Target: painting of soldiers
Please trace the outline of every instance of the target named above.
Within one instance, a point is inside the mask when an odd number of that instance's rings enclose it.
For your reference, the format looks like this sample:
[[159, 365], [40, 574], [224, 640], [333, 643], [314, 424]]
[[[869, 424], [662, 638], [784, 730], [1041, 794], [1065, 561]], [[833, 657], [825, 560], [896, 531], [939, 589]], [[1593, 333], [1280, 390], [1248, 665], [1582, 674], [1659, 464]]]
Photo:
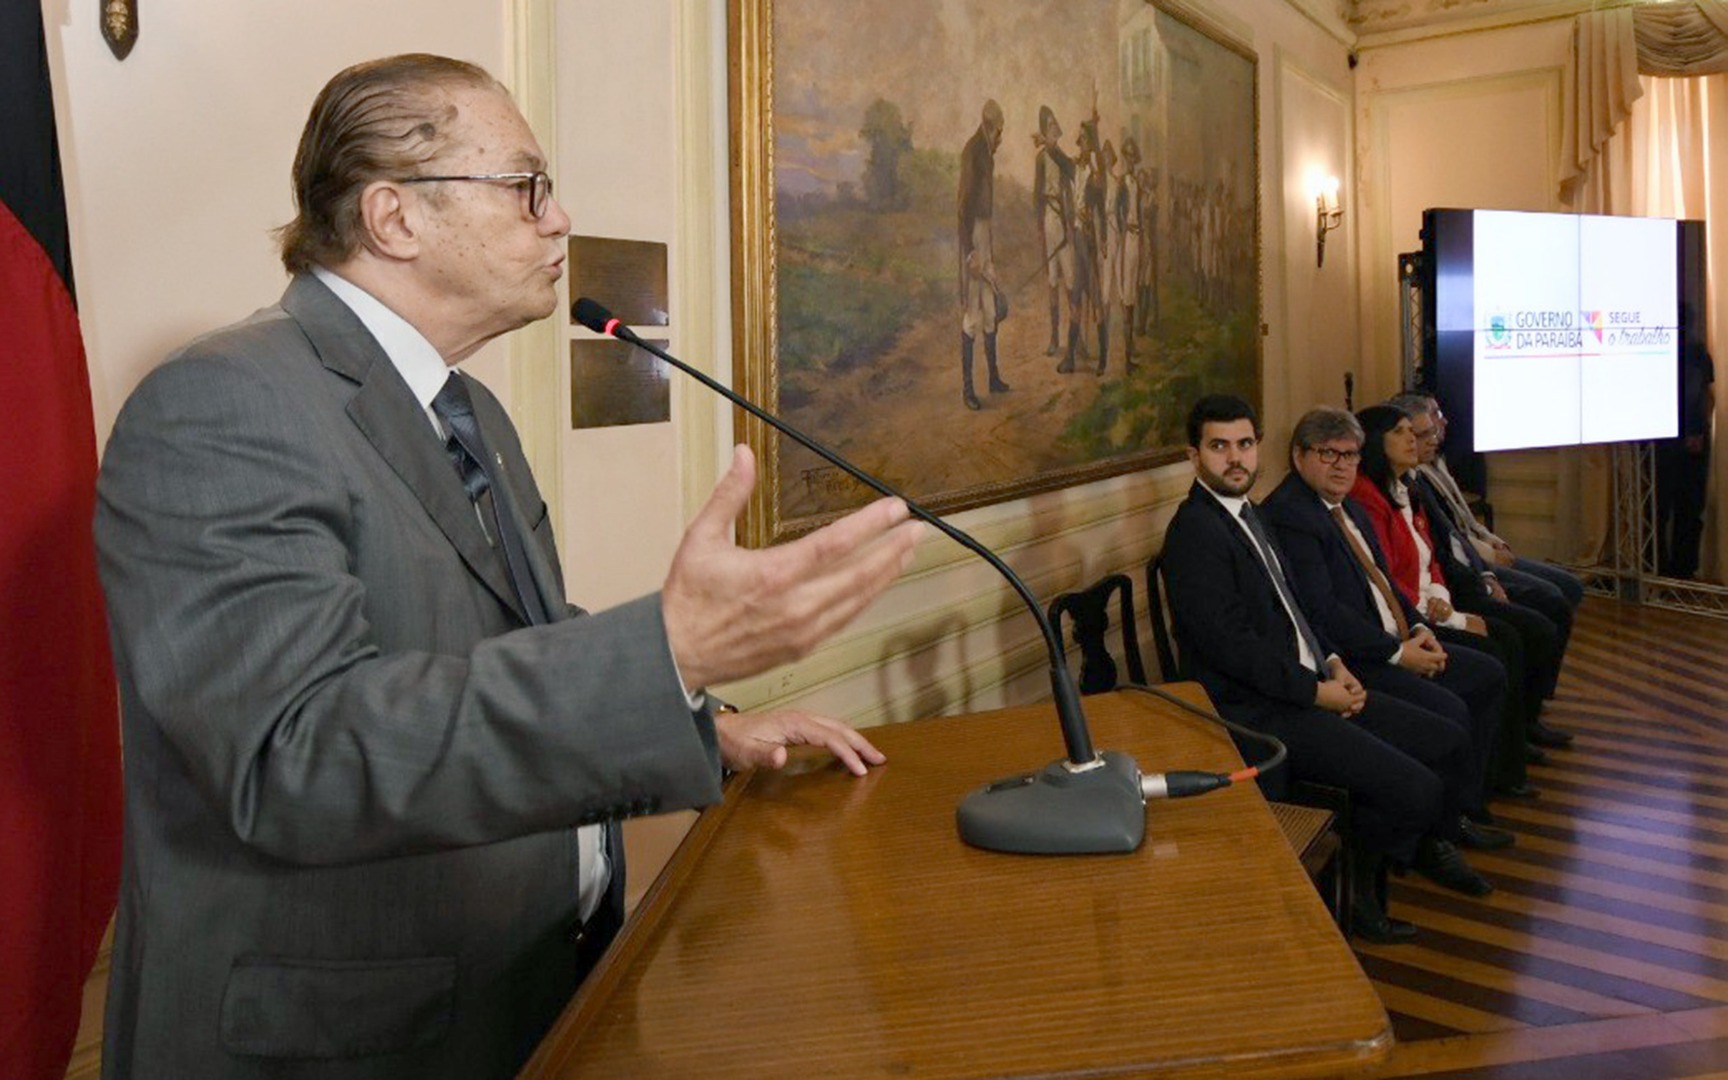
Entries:
[[[766, 210], [739, 216], [742, 267], [734, 327], [738, 385], [764, 387], [764, 401], [882, 478], [941, 509], [960, 508], [1176, 459], [1184, 439], [1177, 407], [1200, 384], [1258, 398], [1260, 352], [1254, 53], [1156, 0], [1075, 0], [1056, 6], [1028, 0], [851, 0], [847, 18], [871, 34], [835, 34], [831, 2], [775, 0], [759, 40], [739, 42], [740, 56], [771, 54], [770, 71], [738, 90], [734, 106], [769, 122], [742, 124], [741, 155], [764, 166], [735, 171], [734, 198]], [[867, 490], [804, 448], [756, 433], [776, 476], [769, 538], [808, 528], [868, 498]], [[959, 323], [959, 394], [955, 394], [955, 323]]]
[[998, 299], [1003, 293], [997, 283], [992, 255], [994, 156], [1003, 136], [1004, 118], [1000, 105], [992, 99], [984, 103], [980, 125], [962, 149], [960, 160], [958, 211], [959, 294], [961, 311], [962, 401], [973, 412], [982, 408], [973, 387], [973, 366], [976, 339], [983, 337], [990, 393], [1006, 393], [1010, 388], [999, 375], [996, 329]]
[[1075, 289], [1075, 247], [1073, 233], [1076, 216], [1076, 162], [1061, 149], [1062, 128], [1049, 105], [1040, 105], [1038, 131], [1032, 136], [1035, 145], [1033, 207], [1043, 271], [1049, 290], [1048, 302], [1050, 337], [1045, 356], [1056, 356], [1060, 349], [1061, 316], [1065, 309], [1069, 314], [1067, 348], [1062, 370], [1072, 371], [1079, 336], [1078, 295]]

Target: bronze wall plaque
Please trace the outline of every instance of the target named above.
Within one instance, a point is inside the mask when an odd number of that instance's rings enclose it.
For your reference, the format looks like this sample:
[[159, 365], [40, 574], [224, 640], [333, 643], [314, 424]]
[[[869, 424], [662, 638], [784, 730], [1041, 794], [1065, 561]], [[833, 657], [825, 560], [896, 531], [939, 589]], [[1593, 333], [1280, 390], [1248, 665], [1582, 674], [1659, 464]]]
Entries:
[[568, 242], [571, 299], [588, 296], [610, 309], [625, 326], [664, 326], [669, 324], [668, 268], [667, 246], [663, 243], [571, 235]]
[[[572, 428], [578, 429], [665, 422], [670, 420], [669, 381], [667, 366], [647, 352], [625, 342], [609, 339], [572, 341], [571, 346]], [[657, 346], [664, 348], [667, 341], [654, 341]]]

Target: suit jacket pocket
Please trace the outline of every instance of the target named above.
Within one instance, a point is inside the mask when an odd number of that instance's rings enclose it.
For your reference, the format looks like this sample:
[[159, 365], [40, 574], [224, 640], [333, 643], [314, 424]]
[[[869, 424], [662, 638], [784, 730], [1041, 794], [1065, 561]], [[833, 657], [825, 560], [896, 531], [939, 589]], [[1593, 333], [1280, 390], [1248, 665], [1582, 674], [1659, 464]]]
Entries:
[[242, 956], [233, 963], [225, 990], [221, 1018], [221, 1034], [224, 1047], [237, 1054], [268, 1057], [337, 1058], [394, 1052], [431, 1046], [443, 1038], [450, 1025], [454, 998], [455, 962], [453, 957], [344, 961]]

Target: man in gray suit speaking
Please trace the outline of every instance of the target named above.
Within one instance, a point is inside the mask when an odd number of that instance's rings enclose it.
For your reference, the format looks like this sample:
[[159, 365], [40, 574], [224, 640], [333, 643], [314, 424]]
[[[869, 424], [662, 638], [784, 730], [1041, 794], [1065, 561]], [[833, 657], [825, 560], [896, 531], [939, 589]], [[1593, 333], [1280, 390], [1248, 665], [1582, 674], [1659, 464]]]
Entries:
[[508, 417], [484, 386], [450, 369], [487, 341], [553, 312], [569, 219], [553, 197], [542, 150], [501, 86], [473, 65], [417, 54], [362, 64], [335, 77], [315, 102], [293, 168], [297, 216], [281, 235], [291, 282], [280, 304], [189, 344], [144, 381], [118, 418], [101, 471], [96, 529], [124, 702], [126, 850], [106, 1026], [106, 1078], [497, 1077], [513, 1076], [621, 920], [623, 858], [612, 821], [716, 801], [722, 766], [782, 765], [788, 743], [822, 744], [856, 773], [882, 757], [850, 727], [797, 711], [715, 717], [702, 690], [800, 657], [859, 612], [906, 567], [921, 528], [898, 500], [883, 500], [793, 544], [757, 552], [734, 547], [730, 529], [754, 485], [754, 462], [743, 448], [685, 534], [660, 592], [593, 616], [566, 605], [548, 514]]

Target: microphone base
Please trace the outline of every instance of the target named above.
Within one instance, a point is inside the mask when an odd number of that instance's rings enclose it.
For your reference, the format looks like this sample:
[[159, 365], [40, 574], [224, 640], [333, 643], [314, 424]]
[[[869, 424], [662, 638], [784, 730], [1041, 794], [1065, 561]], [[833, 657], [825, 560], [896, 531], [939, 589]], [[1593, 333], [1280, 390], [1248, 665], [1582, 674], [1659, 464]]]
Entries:
[[1131, 757], [1117, 752], [1104, 752], [1103, 765], [1081, 772], [1070, 771], [1066, 760], [1058, 760], [1036, 772], [1005, 778], [978, 788], [964, 797], [955, 812], [960, 838], [971, 846], [998, 852], [1036, 854], [1128, 853], [1142, 844], [1145, 831], [1145, 800], [1141, 792], [1139, 767]]

